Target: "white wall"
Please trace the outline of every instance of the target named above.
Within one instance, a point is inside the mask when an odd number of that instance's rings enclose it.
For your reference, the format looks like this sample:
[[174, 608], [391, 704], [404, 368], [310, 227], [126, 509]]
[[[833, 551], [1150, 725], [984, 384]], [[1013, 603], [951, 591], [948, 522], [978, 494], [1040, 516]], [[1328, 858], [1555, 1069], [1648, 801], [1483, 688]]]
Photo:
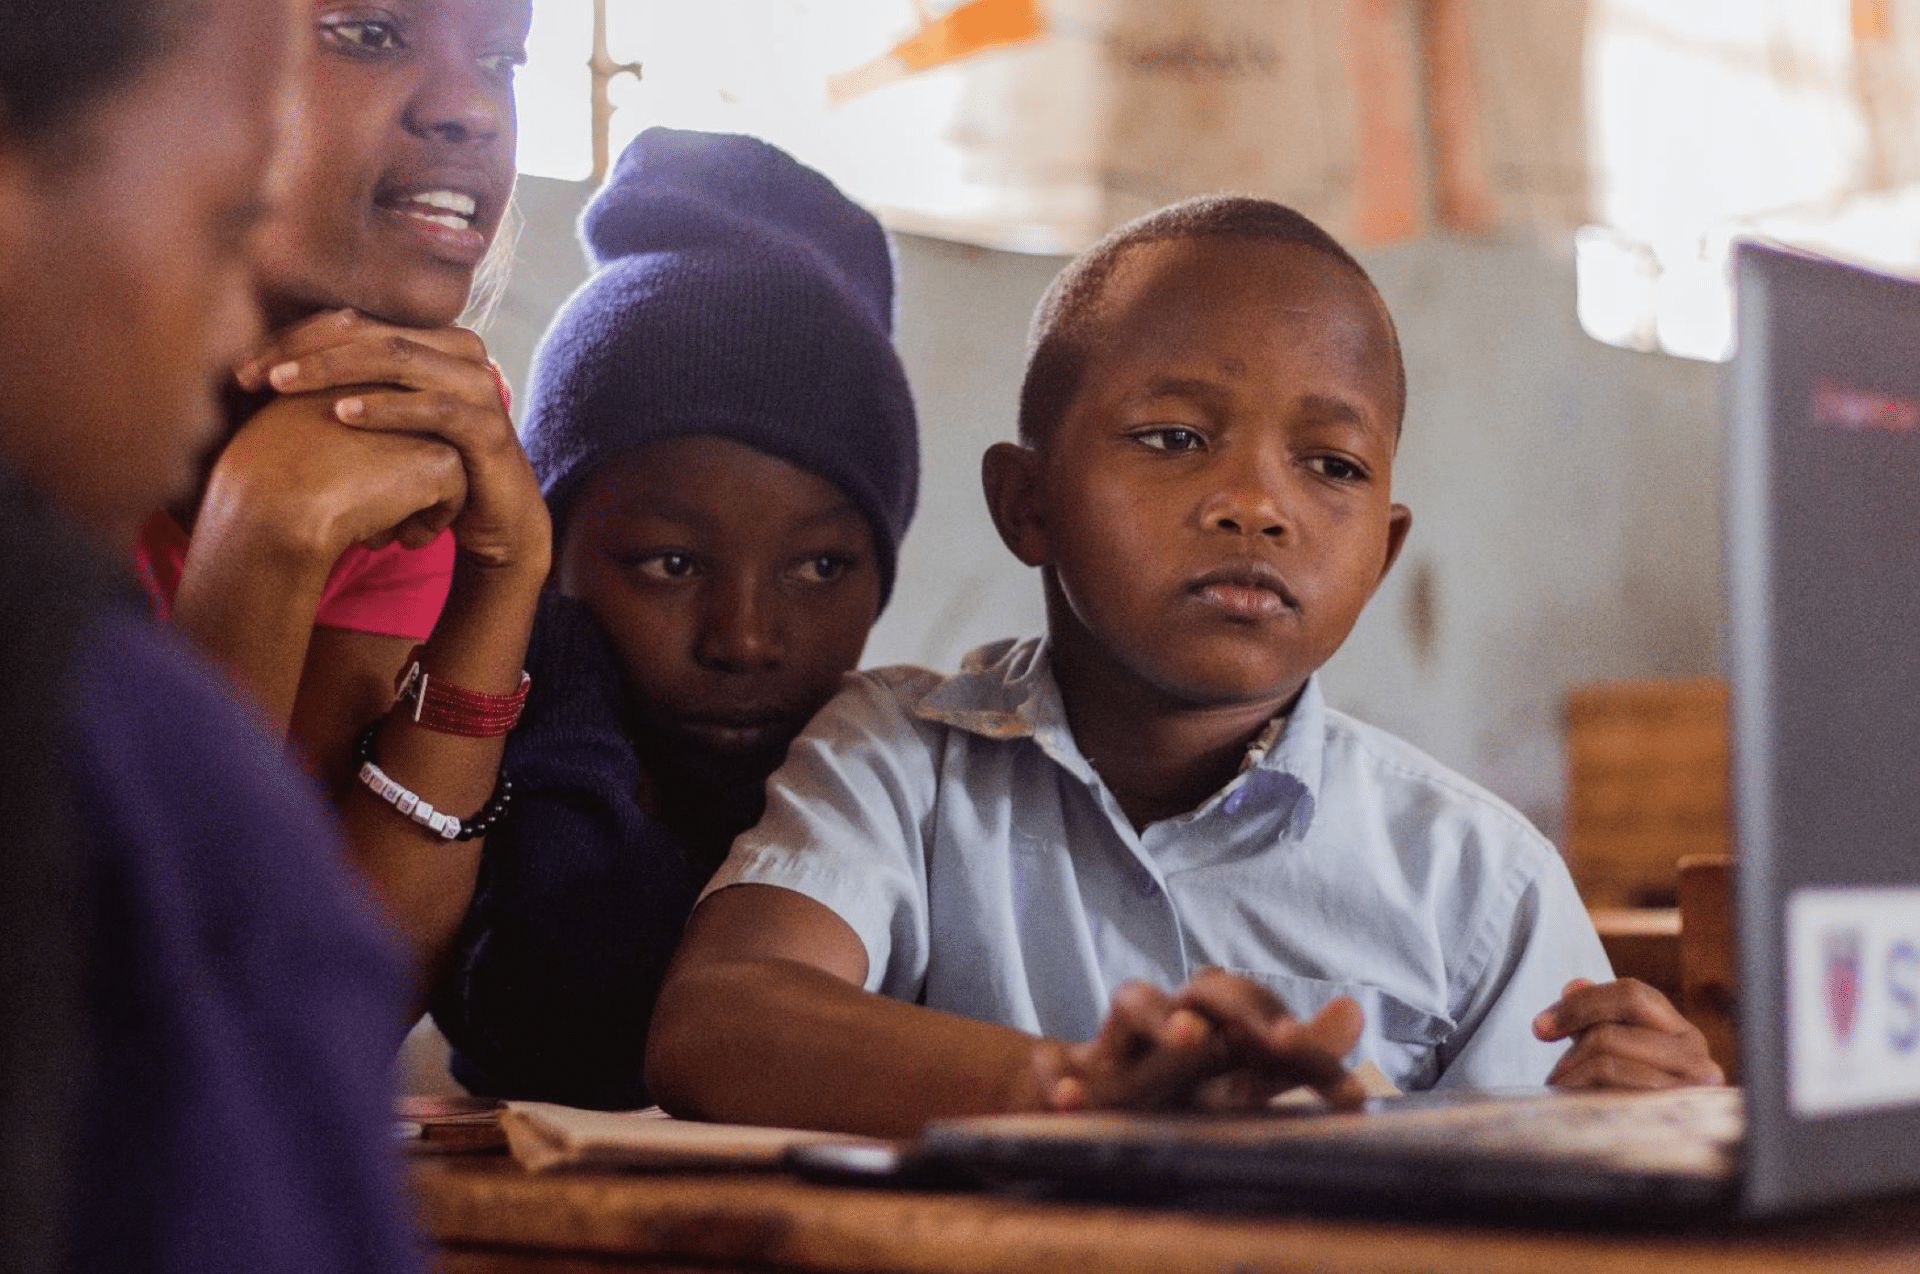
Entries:
[[[1605, 348], [1581, 334], [1574, 317], [1572, 255], [1533, 244], [1434, 240], [1362, 255], [1397, 318], [1408, 361], [1410, 408], [1396, 473], [1396, 495], [1416, 512], [1405, 556], [1326, 675], [1332, 702], [1402, 735], [1516, 803], [1550, 834], [1559, 832], [1562, 774], [1557, 711], [1569, 681], [1719, 672], [1718, 367]], [[999, 546], [978, 490], [978, 458], [989, 442], [1010, 437], [1028, 314], [1061, 262], [901, 235], [899, 345], [916, 393], [922, 422], [923, 476], [919, 516], [904, 546], [896, 595], [869, 642], [868, 661], [952, 665], [965, 649], [990, 638], [1037, 630], [1042, 621], [1037, 581]], [[488, 335], [496, 356], [517, 385], [546, 318], [586, 271], [572, 230], [586, 187], [524, 177], [519, 198], [526, 220], [511, 285]]]

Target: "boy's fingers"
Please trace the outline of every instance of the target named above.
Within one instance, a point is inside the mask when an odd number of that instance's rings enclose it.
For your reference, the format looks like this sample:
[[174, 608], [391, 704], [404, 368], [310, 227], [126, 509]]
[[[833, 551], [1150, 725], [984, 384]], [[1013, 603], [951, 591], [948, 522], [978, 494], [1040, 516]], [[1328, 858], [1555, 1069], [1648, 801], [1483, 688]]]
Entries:
[[1195, 975], [1175, 998], [1175, 1002], [1202, 1015], [1234, 1041], [1261, 1039], [1271, 1022], [1290, 1015], [1287, 1006], [1270, 991], [1249, 979], [1210, 967]]
[[1724, 1074], [1708, 1059], [1700, 1059], [1679, 1071], [1632, 1056], [1626, 1056], [1616, 1052], [1574, 1050], [1565, 1057], [1547, 1081], [1552, 1086], [1571, 1089], [1610, 1089], [1655, 1090], [1694, 1085], [1717, 1085], [1724, 1082]]
[[[1692, 1084], [1716, 1085], [1724, 1082], [1724, 1075], [1707, 1052], [1704, 1036], [1692, 1027], [1680, 1034], [1612, 1023], [1591, 1027], [1560, 1059], [1546, 1080], [1550, 1085], [1564, 1083], [1566, 1076], [1605, 1070], [1609, 1065], [1619, 1065], [1636, 1071], [1643, 1066], [1668, 1077], [1661, 1086]], [[1635, 1083], [1636, 1088], [1650, 1085]]]
[[1281, 1020], [1269, 1029], [1269, 1048], [1276, 1063], [1277, 1076], [1290, 1084], [1307, 1083], [1331, 1104], [1342, 1109], [1358, 1108], [1367, 1097], [1364, 1085], [1346, 1066], [1344, 1060], [1357, 1043], [1364, 1026], [1364, 1015], [1358, 1004], [1347, 996], [1333, 1000], [1308, 1021]]
[[1118, 990], [1106, 1020], [1093, 1041], [1070, 1050], [1070, 1084], [1056, 1082], [1049, 1100], [1058, 1109], [1063, 1104], [1118, 1107], [1154, 1107], [1182, 1102], [1195, 1084], [1218, 1069], [1217, 1058], [1221, 1050], [1206, 1020], [1191, 1010], [1181, 1008], [1160, 991], [1140, 983], [1127, 983]]
[[1643, 982], [1629, 978], [1603, 984], [1587, 984], [1576, 987], [1536, 1017], [1532, 1026], [1536, 1037], [1546, 1041], [1562, 1039], [1597, 1025], [1610, 1022], [1644, 1027], [1670, 1033], [1683, 1033], [1692, 1027], [1665, 996]]
[[1116, 1085], [1116, 1077], [1138, 1065], [1156, 1046], [1158, 1035], [1170, 1010], [1163, 994], [1141, 983], [1127, 983], [1118, 988], [1098, 1032], [1091, 1041], [1068, 1050], [1069, 1072], [1085, 1080], [1098, 1093]]
[[1344, 1056], [1356, 1046], [1364, 1029], [1364, 1012], [1355, 1000], [1347, 996], [1341, 996], [1329, 1002], [1306, 1025], [1306, 1030], [1320, 1043], [1337, 1056]]
[[1553, 1086], [1565, 1089], [1603, 1089], [1653, 1091], [1677, 1086], [1675, 1079], [1660, 1069], [1641, 1062], [1606, 1054], [1587, 1057], [1549, 1081]]
[[1231, 1064], [1246, 1068], [1260, 1081], [1248, 1087], [1269, 1094], [1305, 1083], [1317, 1089], [1330, 1102], [1344, 1107], [1359, 1105], [1365, 1098], [1364, 1086], [1347, 1069], [1343, 1060], [1357, 1043], [1364, 1026], [1364, 1015], [1358, 1004], [1347, 996], [1335, 999], [1304, 1023], [1292, 1017], [1283, 1001], [1253, 980], [1212, 968], [1197, 975], [1180, 994], [1178, 1001], [1205, 1014], [1230, 1050]]
[[1254, 981], [1216, 968], [1198, 974], [1177, 998], [1179, 1002], [1205, 1014], [1229, 1050], [1229, 1064], [1244, 1069], [1243, 1081], [1232, 1088], [1260, 1099], [1307, 1082], [1331, 1102], [1344, 1107], [1357, 1105], [1365, 1099], [1364, 1087], [1345, 1067], [1344, 1058], [1358, 1042], [1365, 1018], [1357, 1003], [1345, 996], [1331, 1002], [1306, 1023], [1295, 1020], [1279, 997]]
[[1156, 988], [1141, 982], [1127, 982], [1118, 988], [1110, 1004], [1108, 1014], [1094, 1042], [1103, 1054], [1112, 1058], [1130, 1060], [1151, 1050], [1173, 1007], [1170, 999]]

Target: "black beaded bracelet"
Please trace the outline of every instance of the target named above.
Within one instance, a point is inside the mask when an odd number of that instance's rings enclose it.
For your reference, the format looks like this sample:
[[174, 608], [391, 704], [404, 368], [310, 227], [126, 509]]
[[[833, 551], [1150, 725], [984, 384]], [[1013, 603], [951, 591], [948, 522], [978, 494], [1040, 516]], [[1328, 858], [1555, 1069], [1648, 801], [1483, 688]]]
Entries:
[[377, 718], [359, 733], [353, 747], [352, 758], [358, 767], [358, 779], [403, 815], [448, 841], [467, 841], [482, 837], [504, 817], [511, 799], [512, 781], [503, 768], [494, 789], [487, 801], [471, 818], [464, 820], [435, 808], [386, 774], [374, 759], [375, 743], [385, 718]]

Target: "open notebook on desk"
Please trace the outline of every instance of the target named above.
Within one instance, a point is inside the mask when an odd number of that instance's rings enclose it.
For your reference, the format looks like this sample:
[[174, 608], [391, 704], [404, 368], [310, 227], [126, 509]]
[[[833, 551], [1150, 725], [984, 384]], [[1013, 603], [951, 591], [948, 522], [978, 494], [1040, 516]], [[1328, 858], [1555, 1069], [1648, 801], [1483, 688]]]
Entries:
[[844, 1135], [779, 1128], [675, 1120], [656, 1107], [633, 1111], [611, 1112], [578, 1109], [541, 1102], [507, 1102], [499, 1120], [514, 1158], [531, 1171], [561, 1168], [613, 1168], [635, 1170], [686, 1170], [778, 1168], [792, 1148], [813, 1143], [841, 1143], [848, 1140]]
[[1782, 251], [1742, 244], [1736, 258], [1739, 351], [1728, 374], [1727, 553], [1736, 836], [1735, 926], [1742, 985], [1742, 1090], [1700, 1090], [1662, 1095], [1536, 1095], [1521, 1103], [1478, 1101], [1452, 1107], [1418, 1097], [1345, 1116], [1016, 1116], [934, 1124], [907, 1157], [910, 1168], [991, 1180], [1065, 1183], [1143, 1193], [1226, 1191], [1287, 1206], [1314, 1201], [1417, 1209], [1587, 1207], [1638, 1216], [1723, 1209], [1758, 1216], [1920, 1187], [1920, 786], [1911, 773], [1920, 760], [1920, 285]]

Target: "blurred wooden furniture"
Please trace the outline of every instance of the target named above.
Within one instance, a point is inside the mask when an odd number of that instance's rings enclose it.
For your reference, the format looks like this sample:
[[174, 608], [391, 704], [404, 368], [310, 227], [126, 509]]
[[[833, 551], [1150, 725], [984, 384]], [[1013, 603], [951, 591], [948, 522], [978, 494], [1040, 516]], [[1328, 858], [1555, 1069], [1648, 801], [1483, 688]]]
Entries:
[[1197, 1212], [934, 1191], [888, 1191], [815, 1185], [778, 1173], [689, 1174], [527, 1173], [505, 1156], [417, 1158], [412, 1165], [417, 1204], [446, 1274], [606, 1274], [618, 1270], [841, 1274], [1089, 1274], [1098, 1271], [1151, 1271], [1155, 1274], [1414, 1274], [1436, 1271], [1552, 1271], [1556, 1274], [1627, 1274], [1682, 1269], [1699, 1274], [1783, 1274], [1920, 1268], [1920, 1198], [1786, 1224], [1741, 1223], [1664, 1233], [1573, 1229], [1543, 1213], [1536, 1226], [1488, 1226]]
[[1633, 906], [1672, 907], [1676, 902], [1676, 863], [1687, 855], [1724, 855], [1730, 851], [1728, 698], [1724, 682], [1706, 679], [1588, 682], [1570, 688], [1565, 705], [1565, 738], [1568, 774], [1565, 852], [1577, 886], [1590, 908]]
[[1686, 857], [1679, 865], [1680, 959], [1680, 992], [1678, 1003], [1683, 1013], [1705, 1034], [1711, 1055], [1726, 1073], [1728, 1083], [1739, 1083], [1737, 976], [1733, 935], [1731, 888], [1732, 859], [1724, 855]]
[[1632, 977], [1649, 984], [1678, 1005], [1682, 996], [1682, 916], [1678, 908], [1619, 907], [1591, 909], [1589, 913], [1616, 977]]

